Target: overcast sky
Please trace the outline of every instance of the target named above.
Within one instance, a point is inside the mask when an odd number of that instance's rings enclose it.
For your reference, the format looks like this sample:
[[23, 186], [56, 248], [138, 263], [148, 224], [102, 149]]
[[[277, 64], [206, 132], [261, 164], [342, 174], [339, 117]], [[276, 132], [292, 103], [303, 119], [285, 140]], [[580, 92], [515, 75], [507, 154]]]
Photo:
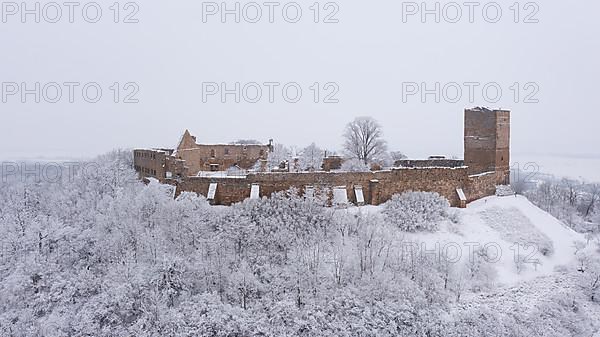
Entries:
[[[600, 141], [598, 105], [600, 3], [596, 1], [546, 1], [527, 6], [521, 1], [517, 17], [513, 1], [498, 3], [503, 15], [496, 24], [495, 5], [487, 5], [487, 15], [482, 14], [485, 1], [474, 7], [471, 24], [469, 8], [461, 4], [462, 17], [457, 20], [454, 6], [446, 6], [437, 24], [434, 15], [407, 14], [411, 7], [399, 1], [366, 1], [344, 0], [325, 7], [327, 1], [320, 2], [318, 18], [312, 1], [298, 1], [303, 16], [294, 24], [296, 5], [287, 5], [287, 16], [281, 14], [285, 1], [273, 7], [275, 23], [269, 23], [269, 6], [261, 5], [263, 13], [258, 23], [248, 23], [256, 17], [255, 7], [248, 5], [237, 24], [234, 15], [228, 15], [224, 24], [219, 14], [202, 17], [214, 8], [197, 0], [175, 1], [143, 0], [136, 7], [120, 3], [118, 23], [114, 23], [116, 11], [111, 1], [98, 1], [103, 16], [94, 24], [95, 6], [88, 5], [85, 18], [81, 11], [86, 2], [74, 7], [73, 23], [69, 22], [69, 7], [62, 6], [62, 16], [55, 24], [56, 9], [48, 5], [36, 24], [34, 14], [27, 14], [23, 23], [20, 11], [4, 1], [0, 31], [0, 77], [4, 102], [0, 100], [0, 158], [31, 157], [90, 157], [117, 148], [150, 147], [173, 147], [186, 127], [203, 143], [226, 142], [244, 137], [304, 147], [313, 141], [325, 148], [340, 149], [344, 124], [358, 116], [371, 115], [381, 123], [390, 148], [417, 157], [438, 154], [462, 156], [463, 108], [479, 105], [512, 109], [512, 153], [543, 153], [600, 155]], [[255, 98], [252, 86], [238, 104], [230, 94], [223, 103], [219, 94], [202, 96], [208, 82], [226, 83], [229, 88], [254, 82], [262, 85], [263, 95], [256, 103], [246, 102]], [[448, 90], [438, 104], [430, 93], [423, 103], [420, 94], [406, 95], [412, 83], [424, 83], [432, 90], [437, 82]], [[11, 82], [24, 83], [32, 90], [37, 81], [48, 89], [36, 104], [34, 94], [25, 95], [25, 103]], [[88, 82], [98, 82], [103, 94], [98, 103], [86, 103], [81, 88]], [[286, 102], [281, 91], [284, 83], [298, 83], [303, 95], [297, 103]], [[55, 97], [52, 81], [61, 84], [63, 94], [57, 103], [48, 103]], [[281, 82], [274, 90], [274, 103], [269, 102], [269, 89], [264, 82]], [[78, 82], [71, 104], [66, 82]], [[478, 82], [471, 104], [466, 82]], [[459, 83], [464, 94], [456, 103], [454, 86], [447, 83]], [[137, 103], [122, 103], [138, 86]], [[324, 103], [326, 96], [340, 89], [332, 98], [339, 103]], [[114, 103], [115, 82], [120, 84], [118, 103]], [[493, 103], [497, 85], [503, 90], [498, 102]], [[319, 82], [319, 103], [315, 103], [315, 82]], [[488, 97], [483, 96], [482, 87], [490, 82]], [[295, 97], [293, 86], [286, 98]], [[514, 83], [519, 83], [517, 102]], [[434, 1], [428, 1], [429, 10], [434, 8]], [[36, 4], [26, 0], [30, 10]], [[87, 98], [94, 98], [93, 86]]]

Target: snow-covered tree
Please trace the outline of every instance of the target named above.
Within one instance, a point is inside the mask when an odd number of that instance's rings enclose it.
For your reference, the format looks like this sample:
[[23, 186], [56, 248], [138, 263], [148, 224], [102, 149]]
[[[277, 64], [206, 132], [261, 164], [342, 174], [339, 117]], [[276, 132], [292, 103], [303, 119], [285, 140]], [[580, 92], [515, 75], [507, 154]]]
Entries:
[[380, 153], [380, 154], [373, 158], [372, 163], [376, 164], [382, 168], [383, 169], [393, 167], [395, 161], [391, 156], [389, 152], [385, 151]]
[[[592, 336], [595, 307], [577, 304], [584, 299], [598, 301], [597, 274], [590, 261], [577, 266], [576, 278], [557, 273], [494, 292], [495, 268], [479, 259], [465, 266], [403, 247], [419, 235], [405, 234], [389, 216], [391, 208], [408, 209], [401, 215], [413, 222], [405, 227], [418, 230], [429, 229], [430, 220], [443, 218], [443, 210], [431, 215], [431, 209], [445, 209], [444, 205], [407, 199], [411, 202], [386, 205], [384, 215], [372, 209], [335, 209], [326, 207], [326, 198], [303, 196], [297, 189], [274, 194], [270, 199], [248, 200], [230, 207], [210, 207], [205, 198], [193, 193], [182, 193], [174, 200], [170, 186], [140, 183], [123, 152], [113, 152], [96, 161], [93, 169], [80, 170], [58, 182], [13, 179], [3, 182], [0, 195], [0, 336], [123, 336], [409, 336], [546, 336], [548, 330], [559, 336]], [[553, 295], [541, 292], [536, 284], [549, 281]], [[519, 309], [503, 303], [532, 303]], [[317, 195], [332, 193], [317, 186]], [[486, 292], [474, 297], [467, 292]], [[589, 247], [578, 251], [594, 253]]]
[[285, 163], [289, 165], [292, 157], [292, 153], [291, 149], [282, 144], [273, 144], [273, 150], [268, 154], [267, 163], [268, 169], [271, 170], [275, 168], [278, 168]]
[[387, 221], [399, 227], [401, 230], [409, 232], [430, 231], [432, 232], [437, 230], [440, 222], [448, 217], [449, 203], [445, 198], [436, 193], [426, 192], [406, 192], [406, 193], [394, 195], [390, 200], [383, 205], [383, 213]]
[[324, 151], [318, 147], [314, 142], [312, 144], [303, 149], [300, 154], [299, 159], [299, 165], [302, 170], [315, 171], [321, 170], [323, 162], [324, 155]]
[[467, 283], [471, 291], [476, 292], [492, 289], [497, 276], [497, 271], [492, 263], [488, 262], [493, 260], [491, 258], [486, 250], [479, 247], [471, 251], [465, 263], [465, 265], [467, 276]]
[[593, 214], [597, 204], [600, 199], [600, 184], [587, 184], [585, 187], [585, 192], [582, 199], [583, 199], [580, 207], [582, 215], [585, 219], [589, 218]]
[[355, 159], [349, 159], [344, 161], [341, 166], [340, 170], [344, 172], [368, 172], [370, 171], [370, 167], [361, 160], [357, 159], [353, 158]]
[[231, 143], [231, 144], [240, 145], [258, 145], [263, 144], [259, 141], [254, 139], [240, 139]]
[[400, 160], [406, 159], [408, 158], [403, 152], [399, 151], [391, 151], [390, 154], [391, 158], [394, 162]]
[[600, 302], [600, 259], [596, 256], [583, 253], [577, 256], [579, 277], [579, 284], [581, 288], [586, 294], [592, 302]]
[[594, 230], [594, 220], [590, 221], [593, 216], [595, 207], [600, 197], [600, 189], [597, 184], [586, 184], [582, 181], [571, 179], [557, 179], [553, 177], [541, 177], [537, 184], [529, 184], [524, 193], [527, 198], [539, 207], [566, 223], [570, 227], [579, 232], [587, 233]]

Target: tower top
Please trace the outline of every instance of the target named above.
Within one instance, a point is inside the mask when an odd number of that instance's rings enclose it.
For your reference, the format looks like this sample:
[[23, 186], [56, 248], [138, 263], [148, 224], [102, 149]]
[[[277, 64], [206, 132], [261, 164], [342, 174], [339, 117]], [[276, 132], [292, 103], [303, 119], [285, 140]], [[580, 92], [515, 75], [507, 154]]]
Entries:
[[509, 110], [500, 108], [501, 109], [493, 109], [486, 107], [481, 107], [477, 106], [477, 107], [470, 108], [466, 108], [465, 111], [465, 112], [469, 111], [476, 112], [490, 113], [503, 112], [510, 112]]

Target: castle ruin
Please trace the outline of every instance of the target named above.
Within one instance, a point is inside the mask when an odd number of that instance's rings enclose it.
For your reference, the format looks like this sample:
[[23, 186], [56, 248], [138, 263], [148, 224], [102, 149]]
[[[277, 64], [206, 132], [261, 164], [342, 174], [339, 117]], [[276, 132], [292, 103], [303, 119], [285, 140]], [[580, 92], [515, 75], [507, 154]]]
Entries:
[[269, 197], [272, 193], [295, 188], [305, 195], [312, 195], [317, 192], [325, 192], [333, 203], [349, 202], [358, 205], [368, 204], [377, 205], [385, 202], [395, 194], [411, 191], [423, 191], [436, 192], [448, 199], [452, 206], [465, 208], [467, 203], [496, 193], [496, 186], [510, 184], [510, 110], [491, 110], [483, 107], [464, 110], [464, 160], [453, 160], [435, 157], [425, 160], [398, 160], [392, 169], [368, 172], [351, 172], [331, 171], [329, 164], [324, 166], [322, 171], [310, 172], [267, 172], [263, 169], [251, 170], [254, 166], [265, 166], [267, 157], [272, 148], [272, 141], [267, 144], [198, 144], [195, 138], [186, 130], [175, 149], [134, 149], [134, 166], [141, 179], [153, 178], [176, 187], [176, 195], [188, 190], [203, 195], [213, 204], [228, 205], [250, 198]]

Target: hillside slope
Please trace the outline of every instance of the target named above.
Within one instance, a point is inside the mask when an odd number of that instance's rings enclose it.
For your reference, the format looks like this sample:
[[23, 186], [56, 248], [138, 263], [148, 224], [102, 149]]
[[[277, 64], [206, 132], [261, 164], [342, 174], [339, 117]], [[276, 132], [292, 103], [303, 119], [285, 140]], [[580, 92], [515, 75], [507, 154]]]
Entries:
[[[584, 236], [567, 227], [554, 217], [535, 206], [523, 196], [498, 197], [494, 196], [479, 200], [468, 205], [467, 209], [454, 209], [460, 220], [455, 224], [449, 221], [443, 224], [437, 233], [407, 233], [405, 240], [419, 242], [422, 250], [441, 252], [448, 251], [450, 255], [457, 251], [456, 247], [461, 247], [459, 253], [463, 262], [468, 258], [473, 247], [486, 248], [498, 273], [498, 285], [509, 285], [551, 274], [557, 266], [569, 264], [575, 259], [575, 242], [585, 241]], [[381, 212], [381, 207], [366, 206], [363, 210], [369, 212]], [[521, 263], [515, 262], [520, 255]]]
[[[521, 279], [527, 279], [551, 273], [555, 267], [570, 263], [574, 260], [576, 251], [575, 242], [585, 240], [583, 235], [572, 230], [551, 215], [535, 206], [526, 197], [519, 196], [515, 197], [490, 197], [472, 203], [462, 213], [464, 217], [464, 225], [463, 232], [469, 237], [474, 233], [480, 233], [482, 239], [501, 238], [498, 242], [503, 248], [503, 257], [498, 269], [503, 281], [508, 283]], [[516, 253], [515, 243], [519, 244], [519, 254], [527, 256], [529, 261], [539, 259], [540, 265], [529, 269], [517, 275], [514, 260]], [[537, 252], [534, 254], [532, 247], [526, 247], [530, 243], [537, 247]], [[540, 253], [548, 246], [546, 255]], [[486, 238], [486, 233], [491, 235]]]

